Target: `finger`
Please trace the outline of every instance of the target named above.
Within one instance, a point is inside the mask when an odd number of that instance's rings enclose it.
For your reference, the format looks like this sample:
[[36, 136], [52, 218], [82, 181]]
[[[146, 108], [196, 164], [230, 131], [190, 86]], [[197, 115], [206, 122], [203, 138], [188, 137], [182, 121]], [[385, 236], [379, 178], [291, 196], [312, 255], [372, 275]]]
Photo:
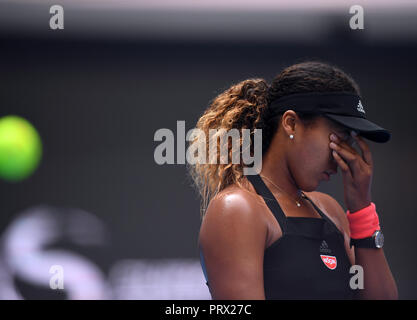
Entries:
[[353, 137], [349, 137], [348, 139], [343, 139], [337, 136], [337, 134], [335, 134], [336, 140], [333, 141], [335, 142], [341, 146], [349, 150], [350, 152], [355, 153], [358, 151], [353, 147], [353, 144], [355, 141]]
[[352, 177], [350, 169], [348, 165], [341, 157], [337, 152], [338, 151], [333, 150], [332, 153], [333, 156], [335, 160], [341, 169], [343, 174], [347, 175], [351, 177]]
[[337, 153], [344, 161], [350, 168], [352, 176], [355, 176], [361, 169], [360, 156], [356, 151], [352, 152], [348, 150], [333, 142], [330, 143], [330, 148], [335, 151], [337, 152]]
[[352, 145], [355, 141], [351, 136], [349, 140], [345, 140], [341, 138], [335, 133], [334, 133], [330, 136], [330, 140], [334, 142], [340, 146], [347, 149], [348, 150], [352, 153], [356, 155], [357, 151]]
[[340, 143], [331, 142], [329, 146], [330, 146], [331, 149], [335, 151], [342, 157], [345, 162], [349, 163], [355, 161], [356, 157], [357, 159], [357, 154], [355, 150], [353, 151], [350, 150]]
[[361, 136], [353, 134], [352, 135], [353, 139], [354, 138], [358, 145], [361, 151], [363, 159], [367, 164], [372, 166], [373, 164], [372, 155], [370, 151], [370, 149], [368, 145]]
[[352, 175], [354, 176], [361, 171], [362, 167], [365, 163], [358, 151], [351, 145], [357, 141], [353, 137], [353, 135], [346, 140], [342, 139], [335, 133], [329, 137], [335, 144], [336, 142], [336, 146], [331, 144], [331, 148], [337, 151], [340, 157], [347, 163], [351, 170]]

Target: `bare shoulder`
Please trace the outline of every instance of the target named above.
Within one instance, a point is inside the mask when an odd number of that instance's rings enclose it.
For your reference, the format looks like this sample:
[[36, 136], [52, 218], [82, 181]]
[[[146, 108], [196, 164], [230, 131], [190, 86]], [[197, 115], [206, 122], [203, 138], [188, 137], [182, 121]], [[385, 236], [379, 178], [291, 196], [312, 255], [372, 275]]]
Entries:
[[257, 217], [256, 210], [260, 208], [261, 202], [258, 195], [253, 193], [248, 190], [235, 186], [230, 186], [215, 196], [210, 202], [205, 215], [206, 217], [215, 215], [219, 215], [223, 218], [227, 215], [231, 216], [239, 214], [240, 218], [245, 218], [249, 219]]
[[257, 195], [247, 190], [234, 186], [230, 186], [218, 194], [210, 202], [203, 219], [202, 223], [200, 239], [205, 236], [209, 236], [210, 231], [215, 229], [217, 235], [223, 230], [230, 234], [238, 230], [241, 232], [245, 231], [250, 233], [266, 230], [266, 224], [259, 213], [262, 209], [262, 205]]
[[317, 191], [311, 192], [305, 192], [306, 195], [326, 214], [336, 225], [339, 229], [345, 233], [349, 234], [349, 223], [347, 219], [346, 214], [344, 210], [337, 200], [331, 196], [325, 193]]

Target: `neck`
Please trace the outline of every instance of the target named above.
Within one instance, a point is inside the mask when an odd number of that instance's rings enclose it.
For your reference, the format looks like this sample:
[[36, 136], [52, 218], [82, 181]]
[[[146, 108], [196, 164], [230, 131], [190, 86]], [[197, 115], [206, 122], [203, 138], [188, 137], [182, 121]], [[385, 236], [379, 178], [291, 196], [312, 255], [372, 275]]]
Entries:
[[[278, 134], [272, 140], [270, 147], [263, 157], [262, 164], [262, 169], [260, 175], [266, 176], [269, 179], [277, 186], [291, 197], [294, 199], [298, 199], [301, 194], [301, 190], [297, 185], [292, 175], [288, 166], [288, 161], [285, 152], [285, 147], [283, 143], [279, 141]], [[272, 184], [269, 181], [264, 182], [270, 185]], [[272, 185], [273, 190], [277, 188]]]

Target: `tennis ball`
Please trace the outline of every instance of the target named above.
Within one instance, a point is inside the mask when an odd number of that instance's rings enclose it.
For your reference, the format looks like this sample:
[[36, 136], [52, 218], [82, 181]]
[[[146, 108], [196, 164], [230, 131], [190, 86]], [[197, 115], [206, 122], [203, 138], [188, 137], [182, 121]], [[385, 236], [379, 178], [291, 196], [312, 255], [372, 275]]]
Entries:
[[35, 128], [25, 119], [14, 115], [10, 115], [0, 118], [0, 178], [10, 181], [19, 181], [24, 179], [31, 175], [37, 167], [40, 161], [42, 153], [42, 143], [39, 135]]

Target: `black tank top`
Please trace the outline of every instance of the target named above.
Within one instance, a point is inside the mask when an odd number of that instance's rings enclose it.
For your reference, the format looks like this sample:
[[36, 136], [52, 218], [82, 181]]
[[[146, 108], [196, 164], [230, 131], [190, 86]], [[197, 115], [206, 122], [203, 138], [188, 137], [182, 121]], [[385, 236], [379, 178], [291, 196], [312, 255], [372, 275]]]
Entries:
[[[262, 196], [265, 202], [277, 220], [282, 230], [282, 236], [265, 250], [263, 267], [265, 295], [266, 299], [350, 299], [354, 298], [354, 291], [349, 287], [350, 275], [349, 270], [351, 266], [344, 244], [344, 239], [343, 235], [331, 220], [303, 193], [303, 197], [309, 201], [322, 218], [296, 217], [286, 217], [278, 203], [259, 175], [247, 176], [257, 193]], [[200, 250], [200, 261], [207, 281], [207, 277], [203, 256]]]

